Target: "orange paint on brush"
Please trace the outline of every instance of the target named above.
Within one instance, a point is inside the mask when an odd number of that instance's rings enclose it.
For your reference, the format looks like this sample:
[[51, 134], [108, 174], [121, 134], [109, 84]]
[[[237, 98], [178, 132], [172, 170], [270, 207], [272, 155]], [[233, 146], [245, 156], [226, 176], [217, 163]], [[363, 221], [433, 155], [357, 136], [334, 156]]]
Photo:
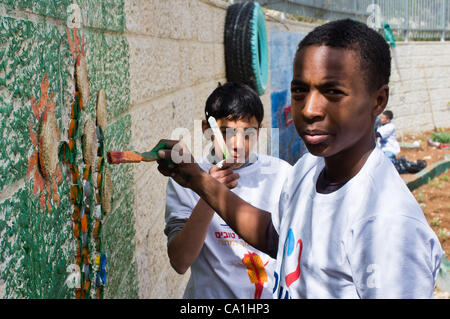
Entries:
[[131, 163], [138, 163], [145, 160], [142, 156], [133, 152], [129, 151], [111, 151], [107, 152], [108, 163], [110, 164]]

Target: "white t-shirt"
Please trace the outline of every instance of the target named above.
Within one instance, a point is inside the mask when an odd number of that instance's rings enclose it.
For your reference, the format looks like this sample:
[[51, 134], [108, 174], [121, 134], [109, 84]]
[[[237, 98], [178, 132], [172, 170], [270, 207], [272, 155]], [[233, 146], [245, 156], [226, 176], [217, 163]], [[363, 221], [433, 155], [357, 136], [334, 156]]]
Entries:
[[[203, 247], [198, 257], [191, 266], [191, 275], [184, 294], [184, 298], [261, 298], [266, 299], [273, 298], [275, 260], [249, 245], [230, 228], [219, 215], [215, 213], [210, 225]], [[239, 173], [238, 186], [231, 190], [244, 200], [256, 207], [271, 212], [277, 211], [282, 188], [292, 169], [291, 165], [280, 159], [270, 156], [258, 155], [258, 159], [254, 164], [234, 170]], [[199, 200], [199, 196], [191, 190], [180, 186], [170, 177], [167, 187], [166, 214], [166, 227], [165, 232], [168, 237], [169, 242], [185, 223]], [[208, 172], [212, 165], [203, 159], [199, 164], [204, 171]]]
[[316, 193], [316, 184], [318, 176], [324, 166], [324, 159], [307, 153], [296, 163], [292, 176], [285, 185], [280, 202], [279, 215], [272, 214], [274, 226], [279, 234], [276, 277], [278, 281], [273, 293], [275, 298], [431, 298], [443, 251], [438, 239], [428, 224], [420, 207], [389, 160], [379, 149], [375, 148], [358, 174], [337, 190], [328, 194]]
[[395, 125], [391, 122], [390, 122], [380, 126], [377, 130], [377, 131], [381, 136], [381, 138], [379, 142], [379, 146], [381, 147], [382, 151], [387, 151], [391, 152], [395, 155], [397, 155], [400, 151], [400, 147], [398, 142], [396, 138], [395, 127]]

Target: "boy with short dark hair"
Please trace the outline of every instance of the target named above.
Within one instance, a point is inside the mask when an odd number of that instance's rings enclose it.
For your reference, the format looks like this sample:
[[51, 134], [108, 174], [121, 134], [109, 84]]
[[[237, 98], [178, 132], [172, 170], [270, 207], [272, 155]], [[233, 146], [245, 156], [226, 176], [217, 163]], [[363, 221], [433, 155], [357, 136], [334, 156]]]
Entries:
[[[184, 294], [184, 298], [271, 298], [274, 281], [275, 260], [269, 256], [250, 246], [231, 229], [207, 203], [191, 190], [183, 187], [170, 178], [167, 185], [166, 208], [166, 225], [165, 232], [168, 237], [168, 253], [172, 267], [179, 273], [183, 273], [190, 267], [191, 275]], [[253, 152], [261, 126], [264, 114], [263, 107], [258, 95], [248, 86], [234, 83], [227, 83], [215, 89], [206, 101], [205, 114], [207, 120], [212, 115], [216, 120], [232, 157], [221, 169], [216, 165], [222, 158], [221, 150], [216, 140], [208, 156], [199, 162], [201, 169], [246, 201], [264, 210], [275, 211], [283, 184], [287, 177], [291, 166], [285, 161]], [[202, 124], [204, 133], [208, 127], [205, 119]]]
[[[314, 29], [300, 42], [294, 63], [293, 79], [291, 85], [293, 118], [296, 129], [310, 153], [303, 156], [294, 166], [293, 173], [284, 186], [277, 213], [271, 215], [247, 203], [201, 171], [195, 163], [182, 163], [170, 166], [159, 160], [158, 168], [161, 173], [171, 176], [181, 184], [192, 189], [208, 202], [237, 233], [251, 244], [277, 258], [277, 283], [275, 295], [280, 298], [431, 298], [442, 255], [442, 249], [438, 239], [428, 224], [420, 207], [389, 160], [375, 145], [374, 121], [387, 105], [389, 92], [390, 58], [389, 46], [379, 34], [362, 23], [347, 19], [327, 23]], [[160, 158], [170, 158], [171, 150], [159, 151]], [[178, 141], [169, 141], [174, 146]]]
[[381, 115], [380, 120], [381, 126], [377, 128], [376, 133], [376, 137], [379, 138], [379, 145], [384, 154], [390, 159], [392, 163], [396, 163], [396, 156], [400, 151], [400, 147], [396, 137], [395, 125], [391, 122], [393, 118], [393, 112], [389, 110], [385, 110]]

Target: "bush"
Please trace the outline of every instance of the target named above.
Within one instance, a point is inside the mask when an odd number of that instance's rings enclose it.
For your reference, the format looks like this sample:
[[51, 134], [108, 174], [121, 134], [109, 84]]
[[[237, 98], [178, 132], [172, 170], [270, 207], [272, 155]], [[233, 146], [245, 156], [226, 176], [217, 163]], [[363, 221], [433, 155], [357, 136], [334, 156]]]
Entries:
[[432, 134], [431, 138], [434, 142], [435, 141], [446, 144], [449, 143], [450, 143], [450, 133], [442, 132], [436, 132]]

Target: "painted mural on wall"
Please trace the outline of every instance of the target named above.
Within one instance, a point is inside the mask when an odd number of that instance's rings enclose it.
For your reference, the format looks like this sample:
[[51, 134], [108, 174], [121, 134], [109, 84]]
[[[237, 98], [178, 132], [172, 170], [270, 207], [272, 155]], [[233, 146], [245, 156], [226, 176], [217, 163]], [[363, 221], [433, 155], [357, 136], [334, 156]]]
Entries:
[[[0, 0], [0, 12], [6, 12], [0, 19], [0, 292], [0, 298], [76, 298], [137, 297], [136, 263], [133, 259], [134, 246], [133, 179], [131, 167], [109, 168], [103, 159], [104, 152], [110, 148], [131, 149], [131, 118], [126, 113], [129, 107], [129, 54], [128, 43], [123, 35], [124, 23], [123, 0], [103, 1], [55, 1]], [[79, 14], [81, 25], [71, 25], [74, 15]]]
[[272, 128], [278, 128], [279, 140], [279, 144], [272, 142], [272, 154], [278, 154], [279, 157], [293, 164], [307, 151], [302, 140], [298, 136], [293, 123], [290, 105], [291, 104], [290, 83], [292, 79], [293, 71], [292, 63], [294, 59], [298, 44], [306, 34], [289, 32], [277, 29], [272, 29], [270, 35], [270, 62], [271, 84], [271, 102]]

